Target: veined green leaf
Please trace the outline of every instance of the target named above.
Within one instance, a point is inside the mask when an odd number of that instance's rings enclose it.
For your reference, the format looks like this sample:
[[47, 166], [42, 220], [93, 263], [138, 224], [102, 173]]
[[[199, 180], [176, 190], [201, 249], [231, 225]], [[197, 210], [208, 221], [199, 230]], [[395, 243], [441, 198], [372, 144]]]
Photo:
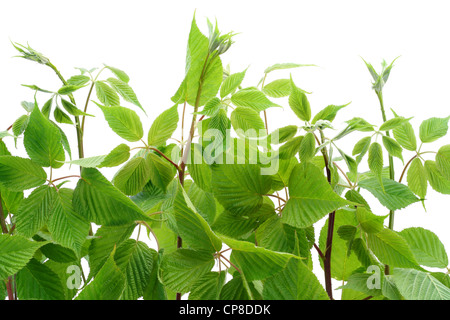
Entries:
[[130, 147], [124, 144], [121, 144], [115, 148], [107, 155], [89, 157], [70, 161], [65, 163], [78, 165], [81, 167], [93, 168], [96, 167], [100, 168], [105, 167], [114, 167], [119, 165], [128, 160], [130, 156]]
[[380, 132], [381, 131], [389, 131], [401, 126], [410, 120], [403, 117], [398, 117], [400, 116], [393, 118], [386, 121], [379, 127]]
[[138, 115], [132, 110], [124, 107], [118, 106], [107, 107], [99, 105], [104, 114], [105, 118], [109, 125], [112, 130], [121, 137], [126, 140], [131, 142], [135, 142], [140, 140], [143, 136], [143, 129], [142, 124]]
[[73, 125], [74, 124], [73, 122], [67, 114], [58, 107], [60, 106], [56, 106], [53, 114], [56, 122], [65, 124], [69, 124]]
[[82, 86], [91, 80], [90, 79], [88, 76], [82, 75], [75, 75], [71, 77], [66, 82], [70, 85], [78, 86]]
[[438, 118], [434, 117], [423, 121], [420, 126], [419, 131], [419, 136], [421, 141], [425, 143], [429, 143], [434, 141], [446, 135], [448, 130], [448, 123], [450, 116], [445, 118]]
[[374, 214], [369, 210], [363, 207], [357, 207], [356, 212], [356, 216], [360, 226], [362, 230], [363, 230], [368, 233], [375, 233], [379, 232], [383, 230], [383, 223], [386, 217], [387, 216], [379, 216]]
[[277, 63], [265, 69], [264, 72], [266, 74], [276, 70], [288, 69], [300, 67], [311, 66], [316, 66], [312, 64], [305, 64], [287, 63]]
[[74, 116], [94, 116], [84, 112], [79, 109], [72, 103], [62, 98], [61, 97], [61, 101], [62, 105], [66, 111], [70, 114]]
[[165, 191], [169, 184], [173, 179], [176, 173], [176, 169], [165, 159], [159, 156], [154, 153], [149, 153], [146, 159], [148, 164], [150, 181], [156, 186]]
[[90, 271], [88, 281], [98, 273], [98, 272], [105, 263], [115, 247], [119, 246], [131, 236], [137, 224], [134, 222], [116, 226], [102, 226], [96, 231], [95, 236], [92, 240], [88, 249]]
[[210, 272], [201, 277], [197, 282], [193, 284], [192, 289], [189, 295], [188, 300], [218, 300], [223, 286], [224, 286], [226, 278], [226, 271], [222, 271], [220, 272]]
[[291, 92], [291, 86], [290, 79], [277, 79], [267, 84], [262, 88], [262, 92], [268, 96], [274, 98], [279, 98], [289, 96]]
[[152, 146], [158, 146], [162, 145], [172, 136], [174, 132], [177, 129], [179, 118], [177, 106], [179, 105], [174, 105], [174, 106], [166, 110], [159, 115], [152, 124], [148, 134], [148, 144]]
[[28, 125], [24, 134], [24, 143], [27, 153], [33, 161], [45, 167], [60, 168], [63, 164], [60, 162], [65, 160], [65, 155], [63, 147], [61, 143], [61, 134], [57, 128], [47, 119], [42, 114], [37, 106], [36, 106], [31, 113]]
[[393, 276], [394, 281], [402, 295], [405, 298], [409, 300], [450, 300], [450, 289], [440, 282], [429, 273], [413, 269], [405, 269], [395, 268]]
[[410, 248], [405, 240], [394, 231], [386, 228], [381, 231], [376, 233], [368, 233], [368, 245], [381, 262], [390, 266], [399, 267], [413, 268], [417, 266], [417, 262]]
[[380, 184], [376, 178], [368, 178], [370, 179], [365, 179], [359, 182], [360, 187], [367, 190], [375, 196], [380, 202], [384, 206], [390, 210], [398, 210], [406, 207], [413, 203], [417, 202], [419, 200], [408, 187], [402, 184], [387, 178], [383, 178], [383, 189]]
[[249, 107], [238, 107], [233, 110], [230, 118], [232, 126], [238, 134], [242, 134], [247, 137], [258, 137], [262, 135], [264, 136], [266, 135], [264, 122], [262, 120], [258, 112], [253, 109]]
[[62, 283], [58, 275], [47, 266], [41, 263], [35, 259], [31, 259], [25, 267], [18, 272], [16, 282], [17, 280], [17, 288], [18, 296], [23, 300], [65, 300], [65, 295], [63, 289]]
[[239, 87], [243, 80], [245, 76], [247, 69], [244, 70], [244, 71], [237, 73], [232, 74], [225, 79], [222, 84], [220, 90], [220, 97], [223, 98], [229, 94], [232, 94]]
[[263, 295], [264, 299], [273, 300], [328, 300], [328, 295], [313, 272], [305, 265], [300, 261], [292, 259], [283, 270], [266, 280], [264, 284]]
[[218, 201], [228, 210], [236, 215], [249, 214], [257, 210], [263, 204], [263, 195], [267, 193], [271, 187], [271, 177], [266, 175], [261, 175], [260, 168], [258, 165], [248, 164], [223, 164], [212, 167], [212, 184], [214, 193]]
[[289, 140], [285, 143], [279, 148], [279, 158], [282, 159], [288, 159], [295, 156], [296, 153], [299, 152], [300, 147], [301, 143], [304, 138], [304, 136], [298, 136]]
[[141, 191], [150, 179], [150, 168], [148, 162], [145, 158], [141, 157], [137, 157], [132, 159], [120, 168], [114, 176], [112, 182], [120, 191], [127, 195], [135, 195]]
[[392, 138], [391, 138], [387, 136], [383, 136], [382, 139], [383, 145], [390, 155], [398, 158], [403, 161], [402, 150], [402, 148], [399, 143]]
[[441, 146], [436, 155], [436, 165], [439, 171], [442, 175], [444, 177], [448, 180], [450, 180], [450, 145]]
[[0, 183], [3, 187], [12, 191], [21, 191], [33, 188], [42, 185], [46, 181], [47, 175], [45, 171], [38, 165], [29, 159], [5, 155], [4, 155], [0, 157]]
[[73, 209], [72, 201], [73, 195], [73, 190], [65, 188], [60, 188], [54, 197], [54, 202], [52, 206], [51, 214], [48, 220], [47, 225], [53, 239], [58, 243], [67, 248], [72, 249], [80, 258], [82, 247], [89, 233], [89, 223]]
[[26, 200], [25, 198], [22, 202], [15, 217], [16, 221], [16, 232], [21, 235], [28, 237], [32, 236], [44, 226], [52, 212], [56, 195], [56, 191], [52, 186], [44, 185], [33, 190]]
[[107, 65], [105, 65], [105, 68], [109, 69], [117, 78], [126, 83], [128, 83], [130, 79], [128, 75], [123, 71], [117, 68]]
[[409, 168], [407, 172], [407, 182], [408, 186], [416, 195], [420, 197], [420, 199], [424, 199], [427, 193], [427, 185], [428, 187], [427, 179], [427, 175], [424, 167], [421, 160], [419, 158], [415, 158], [411, 163]]
[[126, 196], [115, 187], [96, 169], [90, 168], [83, 168], [81, 175], [82, 179], [79, 180], [73, 196], [73, 201], [75, 210], [89, 221], [101, 225], [119, 225], [128, 223], [134, 221], [146, 220], [147, 218], [139, 207], [135, 204]]
[[402, 230], [399, 234], [403, 237], [410, 247], [417, 261], [420, 265], [429, 266], [427, 267], [446, 268], [448, 265], [448, 257], [444, 246], [437, 236], [432, 231], [419, 227], [413, 227]]
[[222, 246], [222, 242], [213, 232], [204, 218], [199, 214], [181, 185], [179, 183], [174, 202], [174, 214], [178, 231], [183, 240], [191, 248], [195, 250], [209, 251], [213, 253], [215, 252], [219, 252]]
[[0, 279], [4, 280], [8, 277], [16, 273], [24, 267], [29, 261], [33, 256], [37, 249], [38, 249], [47, 242], [41, 242], [31, 241], [26, 238], [19, 235], [12, 235], [14, 236], [0, 234]]
[[443, 194], [450, 194], [450, 180], [445, 178], [441, 173], [439, 170], [437, 165], [435, 161], [430, 160], [426, 160], [424, 165], [427, 177], [428, 182], [429, 182], [431, 187], [436, 191]]
[[132, 239], [128, 239], [119, 246], [117, 248], [114, 255], [115, 263], [125, 276], [126, 279], [125, 284], [125, 289], [121, 298], [123, 300], [136, 300], [144, 295], [144, 291], [149, 281], [153, 266], [153, 250], [148, 247], [144, 242]]
[[315, 138], [313, 133], [309, 132], [307, 133], [306, 133], [300, 144], [299, 153], [299, 157], [301, 162], [304, 163], [310, 161], [314, 156], [316, 152], [315, 143], [316, 143]]
[[116, 92], [118, 92], [121, 97], [126, 101], [132, 103], [140, 108], [145, 114], [145, 111], [137, 98], [137, 97], [133, 89], [125, 82], [119, 79], [113, 78], [108, 78], [107, 81]]
[[414, 131], [413, 127], [409, 121], [406, 121], [401, 124], [393, 129], [393, 133], [394, 137], [401, 146], [406, 149], [410, 151], [415, 151], [417, 147], [416, 137]]
[[270, 144], [280, 144], [285, 142], [289, 140], [294, 137], [298, 130], [298, 127], [294, 125], [290, 125], [275, 129], [270, 135], [269, 134], [268, 140]]
[[249, 88], [247, 89], [242, 89], [238, 91], [231, 96], [231, 102], [238, 107], [248, 107], [254, 109], [257, 113], [267, 109], [271, 107], [281, 107], [274, 103], [267, 98], [264, 93], [256, 89]]
[[382, 148], [380, 144], [376, 142], [373, 142], [370, 147], [369, 150], [368, 159], [368, 163], [370, 171], [374, 173], [374, 174], [378, 180], [382, 188], [383, 188], [382, 172], [383, 168], [383, 153]]
[[318, 120], [326, 120], [332, 122], [335, 118], [339, 110], [349, 105], [351, 103], [348, 103], [344, 105], [329, 105], [317, 113], [314, 117], [311, 124], [315, 124]]
[[68, 95], [84, 87], [84, 85], [75, 85], [67, 84], [69, 85], [65, 85], [58, 90], [57, 93], [60, 95]]
[[124, 291], [126, 278], [120, 269], [119, 269], [114, 260], [114, 249], [111, 254], [92, 282], [89, 283], [80, 293], [76, 298], [76, 300], [118, 300]]
[[303, 164], [298, 164], [291, 173], [291, 177], [289, 181], [289, 198], [283, 210], [282, 220], [283, 222], [299, 228], [308, 227], [329, 213], [352, 203], [338, 196], [332, 189], [330, 185], [320, 169], [310, 162]]
[[96, 94], [101, 103], [105, 105], [106, 106], [116, 106], [120, 104], [120, 99], [118, 95], [109, 85], [102, 81], [96, 81], [95, 84]]
[[246, 241], [241, 241], [230, 238], [224, 236], [220, 236], [224, 243], [228, 245], [232, 250], [231, 259], [236, 262], [247, 280], [248, 281], [260, 280], [265, 279], [273, 275], [282, 270], [286, 266], [290, 259], [299, 259], [299, 257], [288, 253], [284, 253], [268, 250], [262, 247], [258, 247], [251, 243]]
[[291, 108], [297, 116], [300, 119], [304, 121], [309, 121], [311, 118], [311, 110], [310, 105], [305, 93], [300, 89], [296, 86], [291, 77], [291, 93], [289, 97], [289, 104]]
[[172, 253], [164, 255], [159, 270], [159, 278], [166, 287], [176, 292], [185, 293], [190, 291], [197, 282], [200, 279], [210, 271], [214, 265], [214, 255], [210, 252], [200, 251], [189, 249], [179, 249]]

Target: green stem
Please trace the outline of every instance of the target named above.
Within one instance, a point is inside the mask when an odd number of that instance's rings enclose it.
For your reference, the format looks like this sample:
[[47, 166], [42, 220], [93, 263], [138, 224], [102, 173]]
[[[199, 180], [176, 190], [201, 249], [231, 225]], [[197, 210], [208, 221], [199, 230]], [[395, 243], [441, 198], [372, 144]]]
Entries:
[[[6, 221], [2, 204], [1, 193], [0, 195], [0, 221], [1, 229], [3, 234], [8, 234], [9, 232], [6, 223]], [[9, 301], [10, 300], [15, 300], [12, 283], [13, 283], [13, 277], [9, 276], [6, 282], [6, 287]]]
[[[382, 91], [376, 91], [377, 96], [380, 104], [380, 107], [382, 115], [383, 122], [387, 121], [386, 115], [384, 107], [384, 103], [383, 98]], [[388, 158], [389, 162], [389, 177], [391, 180], [395, 180], [395, 174], [394, 169], [393, 158], [390, 154]], [[389, 213], [389, 217], [388, 228], [392, 230], [394, 229], [394, 210], [390, 210]], [[387, 264], [385, 267], [385, 273], [387, 276], [390, 272], [389, 267]], [[390, 138], [390, 134], [389, 131], [386, 131], [386, 135]]]

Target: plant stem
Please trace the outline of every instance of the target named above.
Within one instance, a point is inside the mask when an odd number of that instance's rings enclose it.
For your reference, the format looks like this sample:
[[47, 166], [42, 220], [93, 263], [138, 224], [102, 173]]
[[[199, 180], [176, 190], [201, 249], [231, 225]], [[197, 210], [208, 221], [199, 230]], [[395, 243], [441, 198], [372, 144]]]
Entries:
[[[383, 122], [386, 122], [387, 118], [386, 117], [383, 98], [382, 91], [376, 91], [377, 96], [380, 104], [380, 106]], [[391, 180], [395, 180], [395, 176], [393, 158], [390, 154], [388, 157], [389, 161], [389, 177]], [[394, 210], [390, 210], [389, 213], [389, 217], [388, 228], [392, 230], [394, 229]], [[390, 269], [388, 265], [386, 265], [385, 268], [385, 273], [387, 276], [390, 272]], [[386, 131], [386, 136], [390, 137], [390, 135], [389, 131]]]
[[[84, 113], [86, 113], [91, 94], [93, 90], [95, 83], [96, 82], [92, 82], [88, 95], [86, 101], [84, 109]], [[84, 114], [82, 117], [81, 128], [81, 132], [84, 137], [85, 116], [86, 117]]]
[[[199, 80], [199, 86], [197, 92], [196, 99], [194, 107], [194, 111], [188, 138], [186, 145], [186, 149], [184, 151], [178, 171], [179, 173], [179, 180], [181, 185], [184, 186], [185, 170], [188, 156], [189, 156], [192, 140], [194, 136], [198, 109], [200, 105], [200, 101], [205, 73], [210, 53], [208, 53], [205, 60]], [[179, 236], [177, 236], [177, 249], [182, 248], [182, 238]], [[181, 293], [176, 293], [176, 300], [181, 300]]]
[[[331, 259], [333, 236], [334, 230], [335, 214], [335, 210], [329, 214], [327, 236], [326, 245], [323, 262], [324, 263], [325, 281], [326, 291], [330, 299], [334, 301], [332, 292], [333, 293], [331, 277]], [[321, 149], [324, 160], [326, 171], [327, 176], [327, 180], [331, 185], [331, 173], [329, 168], [329, 164], [328, 154], [326, 148]], [[326, 141], [322, 130], [320, 130], [321, 140], [322, 145]]]
[[178, 170], [176, 171], [180, 171], [180, 170], [179, 166], [175, 163], [162, 152], [156, 148], [150, 147], [149, 149], [154, 151], [161, 155], [164, 158], [170, 163]]

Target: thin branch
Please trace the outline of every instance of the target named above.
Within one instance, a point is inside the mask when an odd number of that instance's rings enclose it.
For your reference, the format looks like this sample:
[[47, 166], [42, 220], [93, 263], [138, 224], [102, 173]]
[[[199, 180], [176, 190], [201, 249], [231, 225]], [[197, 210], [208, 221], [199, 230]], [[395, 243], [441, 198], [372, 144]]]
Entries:
[[336, 163], [337, 162], [333, 162], [333, 163], [336, 167], [343, 175], [347, 181], [350, 187], [351, 187], [352, 189], [353, 185], [351, 181], [347, 175]]
[[161, 155], [164, 158], [174, 166], [177, 170], [178, 171], [180, 171], [180, 167], [169, 158], [162, 152], [156, 148], [150, 147], [149, 149], [154, 151]]
[[240, 273], [242, 273], [242, 271], [235, 265], [229, 260], [224, 256], [223, 255], [219, 255], [219, 259], [220, 257], [222, 258], [227, 262], [233, 267]]
[[416, 158], [417, 158], [418, 155], [417, 154], [413, 156], [406, 164], [403, 170], [399, 179], [399, 183], [401, 183], [401, 182], [406, 171], [406, 170], [412, 161]]
[[264, 194], [263, 196], [273, 197], [283, 201], [284, 202], [286, 202], [286, 200], [281, 197], [277, 195], [269, 194]]
[[320, 257], [323, 261], [325, 260], [325, 256], [319, 247], [314, 243], [313, 245], [314, 247], [318, 253]]
[[52, 183], [52, 184], [57, 181], [70, 178], [77, 178], [81, 179], [82, 177], [79, 175], [71, 175], [62, 177], [52, 180], [49, 181]]

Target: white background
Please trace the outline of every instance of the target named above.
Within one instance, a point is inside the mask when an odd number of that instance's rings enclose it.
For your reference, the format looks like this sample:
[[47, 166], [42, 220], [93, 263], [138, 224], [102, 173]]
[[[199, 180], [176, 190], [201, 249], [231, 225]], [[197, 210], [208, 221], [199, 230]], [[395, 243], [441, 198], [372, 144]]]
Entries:
[[[372, 63], [378, 71], [384, 58], [389, 63], [399, 55], [383, 93], [388, 117], [392, 117], [391, 108], [404, 117], [414, 117], [411, 121], [417, 133], [421, 121], [430, 117], [447, 117], [450, 113], [448, 92], [450, 85], [449, 6], [446, 1], [245, 1], [228, 0], [224, 1], [90, 1], [80, 0], [75, 2], [42, 0], [38, 1], [2, 1], [0, 5], [0, 130], [6, 130], [24, 111], [20, 106], [21, 100], [33, 101], [33, 92], [20, 84], [33, 84], [55, 91], [62, 85], [49, 68], [23, 59], [12, 58], [16, 53], [9, 41], [29, 44], [49, 58], [66, 78], [79, 72], [73, 67], [100, 67], [105, 63], [127, 71], [131, 79], [130, 83], [149, 116], [134, 108], [143, 119], [145, 131], [159, 113], [172, 105], [170, 100], [183, 78], [188, 33], [194, 12], [200, 29], [207, 33], [206, 18], [217, 21], [221, 32], [238, 31], [233, 47], [221, 57], [224, 65], [230, 64], [232, 72], [239, 72], [249, 66], [243, 86], [257, 85], [265, 68], [275, 63], [290, 62], [320, 66], [271, 73], [266, 82], [291, 75], [298, 86], [313, 93], [309, 97], [313, 115], [329, 104], [343, 104], [353, 101], [348, 107], [340, 111], [334, 123], [337, 129], [342, 128], [344, 120], [358, 115], [379, 126], [382, 122], [377, 99], [371, 87], [371, 78], [361, 58]], [[425, 213], [420, 202], [396, 213], [395, 230], [413, 226], [421, 226], [435, 232], [450, 252], [449, 213], [449, 197], [437, 193], [429, 188]], [[87, 119], [85, 156], [106, 154], [123, 141], [109, 129], [97, 107], [91, 102], [88, 112], [97, 115], [97, 119]], [[274, 101], [285, 106], [284, 111], [268, 109], [269, 129], [291, 124], [300, 124], [284, 99]], [[343, 150], [350, 154], [356, 138], [346, 138], [338, 142]], [[436, 151], [441, 145], [450, 143], [448, 136], [421, 148]], [[72, 143], [72, 153], [77, 157], [75, 130], [64, 124]], [[88, 89], [76, 93], [75, 97], [79, 105], [84, 105]], [[404, 165], [397, 158], [395, 162], [397, 180]], [[116, 169], [101, 171], [110, 179]], [[323, 276], [316, 259], [317, 276], [322, 282]], [[378, 206], [375, 213], [385, 215], [386, 209]], [[46, 96], [39, 93], [38, 100], [42, 106]], [[404, 156], [405, 162], [414, 155], [405, 151]], [[20, 146], [16, 155], [25, 155]], [[13, 150], [12, 139], [6, 143]]]

